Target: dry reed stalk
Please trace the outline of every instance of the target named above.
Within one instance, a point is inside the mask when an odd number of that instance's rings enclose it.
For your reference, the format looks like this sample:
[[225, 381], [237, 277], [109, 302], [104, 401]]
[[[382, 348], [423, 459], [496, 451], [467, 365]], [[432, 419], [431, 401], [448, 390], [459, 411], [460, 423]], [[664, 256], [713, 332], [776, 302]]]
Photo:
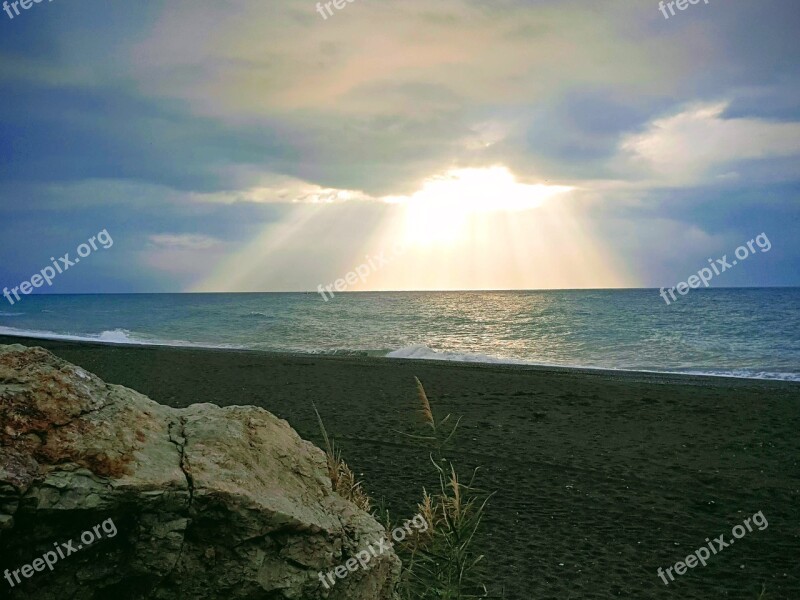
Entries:
[[436, 430], [435, 420], [431, 408], [430, 404], [423, 386], [420, 380], [415, 375], [415, 380], [417, 387], [419, 400], [422, 406], [421, 412], [427, 423], [431, 426], [434, 431]]
[[460, 486], [454, 466], [451, 463], [451, 471], [450, 486], [453, 490], [453, 497], [452, 501], [453, 511], [453, 521], [458, 524], [461, 514], [461, 502], [462, 504]]

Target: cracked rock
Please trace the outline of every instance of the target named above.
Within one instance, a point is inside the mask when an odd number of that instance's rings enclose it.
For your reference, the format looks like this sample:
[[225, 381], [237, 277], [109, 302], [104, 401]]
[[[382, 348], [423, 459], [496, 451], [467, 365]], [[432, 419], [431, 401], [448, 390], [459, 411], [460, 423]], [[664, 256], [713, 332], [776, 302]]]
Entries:
[[111, 385], [41, 349], [0, 345], [0, 572], [30, 564], [59, 543], [79, 539], [82, 533], [111, 518], [118, 533], [112, 537], [104, 533], [100, 539], [11, 588], [2, 578], [0, 585], [13, 598], [211, 599], [226, 598], [393, 600], [401, 564], [393, 552], [386, 552], [326, 590], [317, 573], [330, 571], [385, 534], [383, 528], [370, 516], [332, 492], [323, 453], [272, 414], [256, 407], [221, 407], [200, 403], [183, 410], [163, 406], [132, 390]]

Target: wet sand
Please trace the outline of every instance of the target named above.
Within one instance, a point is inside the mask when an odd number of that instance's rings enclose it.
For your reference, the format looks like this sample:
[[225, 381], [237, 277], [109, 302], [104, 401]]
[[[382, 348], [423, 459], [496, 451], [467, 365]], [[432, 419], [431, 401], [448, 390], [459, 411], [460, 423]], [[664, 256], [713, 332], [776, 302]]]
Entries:
[[[384, 497], [397, 518], [412, 517], [423, 486], [433, 487], [435, 480], [426, 449], [396, 431], [413, 434], [421, 431], [413, 376], [422, 379], [438, 418], [450, 413], [464, 418], [450, 454], [464, 476], [480, 465], [479, 486], [495, 492], [478, 545], [485, 555], [486, 581], [493, 596], [528, 600], [608, 598], [756, 599], [765, 583], [768, 600], [798, 600], [800, 588], [800, 384], [721, 378], [346, 357], [295, 356], [249, 352], [100, 345], [0, 337], [0, 342], [42, 346], [112, 382], [133, 388], [164, 404], [181, 407], [197, 402], [258, 405], [285, 419], [305, 438], [321, 443], [311, 403], [315, 402], [348, 462], [374, 498]], [[721, 534], [730, 540], [732, 527], [761, 510], [770, 524], [762, 531], [756, 529], [665, 587], [657, 574]]]

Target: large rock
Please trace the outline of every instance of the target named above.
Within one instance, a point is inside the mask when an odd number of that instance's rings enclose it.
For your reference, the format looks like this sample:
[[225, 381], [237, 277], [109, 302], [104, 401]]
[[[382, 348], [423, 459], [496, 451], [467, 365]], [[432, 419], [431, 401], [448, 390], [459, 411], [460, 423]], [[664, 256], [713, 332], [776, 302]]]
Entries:
[[[318, 577], [318, 571], [329, 571], [385, 535], [383, 528], [370, 516], [332, 492], [322, 451], [300, 438], [286, 422], [261, 409], [199, 404], [180, 410], [160, 405], [130, 389], [110, 384], [38, 347], [0, 346], [0, 571], [10, 570], [14, 587], [0, 577], [1, 596], [44, 599], [54, 598], [261, 599], [393, 599], [400, 561], [390, 549], [327, 589]], [[45, 554], [70, 539], [77, 550], [54, 565], [15, 584], [13, 571]], [[101, 539], [78, 551], [81, 533], [103, 523], [108, 527], [95, 530]]]

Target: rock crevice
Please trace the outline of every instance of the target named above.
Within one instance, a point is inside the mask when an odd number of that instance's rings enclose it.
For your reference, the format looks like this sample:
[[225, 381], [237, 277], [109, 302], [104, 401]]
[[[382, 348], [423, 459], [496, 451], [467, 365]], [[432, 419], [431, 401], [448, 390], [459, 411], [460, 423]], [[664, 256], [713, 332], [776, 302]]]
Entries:
[[[179, 464], [185, 478], [189, 495], [189, 508], [191, 508], [194, 494], [194, 484], [192, 476], [186, 464], [186, 454], [185, 449], [187, 441], [185, 429], [186, 423], [184, 418], [180, 418], [178, 422], [171, 422], [169, 425], [169, 433], [170, 441], [178, 447], [179, 455]], [[178, 439], [175, 438], [174, 430], [179, 424], [180, 431], [177, 435]]]

